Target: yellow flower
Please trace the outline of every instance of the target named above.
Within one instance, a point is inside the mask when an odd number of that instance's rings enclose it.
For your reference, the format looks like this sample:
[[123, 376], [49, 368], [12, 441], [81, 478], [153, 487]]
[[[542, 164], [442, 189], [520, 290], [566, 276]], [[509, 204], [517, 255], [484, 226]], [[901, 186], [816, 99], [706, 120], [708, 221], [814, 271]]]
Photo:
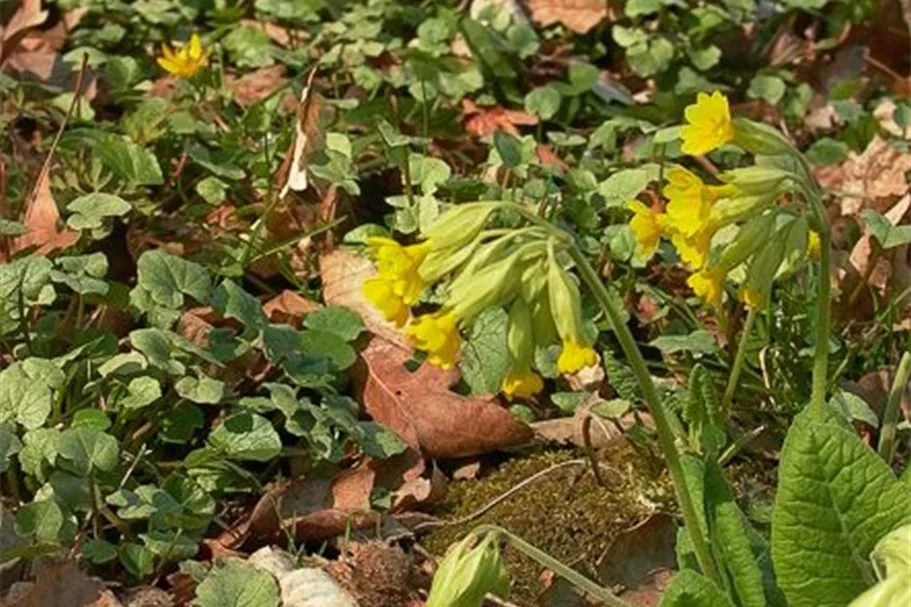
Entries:
[[701, 155], [712, 151], [733, 139], [735, 134], [730, 112], [728, 100], [722, 93], [716, 91], [710, 96], [704, 93], [698, 94], [696, 103], [689, 106], [685, 109], [685, 117], [688, 124], [681, 129], [682, 144], [682, 151], [689, 155]]
[[414, 305], [419, 299], [424, 285], [418, 270], [420, 266], [430, 249], [430, 244], [426, 241], [417, 245], [403, 246], [391, 238], [375, 237], [367, 240], [372, 256], [377, 262], [378, 273], [392, 284], [395, 293], [409, 306]]
[[157, 58], [158, 64], [171, 74], [183, 78], [191, 78], [203, 67], [207, 65], [209, 52], [203, 50], [199, 36], [194, 32], [188, 43], [177, 49], [165, 44], [162, 45], [162, 57]]
[[461, 338], [458, 326], [459, 319], [450, 311], [441, 311], [436, 313], [420, 316], [406, 330], [406, 334], [414, 341], [417, 348], [427, 352], [429, 362], [434, 365], [443, 369], [450, 369], [457, 363], [461, 345]]
[[762, 307], [764, 300], [763, 294], [756, 290], [744, 286], [740, 291], [739, 296], [742, 302], [749, 307], [756, 309]]
[[635, 200], [629, 202], [627, 206], [635, 214], [629, 223], [630, 228], [635, 236], [644, 256], [651, 257], [655, 252], [659, 244], [664, 224], [665, 215], [656, 212], [639, 201]]
[[382, 312], [384, 317], [398, 326], [404, 325], [409, 316], [409, 307], [395, 292], [393, 283], [382, 276], [378, 276], [366, 280], [363, 285], [363, 292], [366, 298], [377, 308]]
[[514, 369], [509, 371], [503, 380], [501, 385], [501, 389], [504, 395], [509, 399], [518, 398], [527, 399], [541, 391], [543, 388], [543, 380], [537, 373], [531, 370], [518, 370]]
[[816, 259], [819, 257], [821, 250], [821, 243], [819, 234], [816, 231], [810, 230], [808, 234], [807, 251], [807, 255], [811, 258]]
[[663, 194], [668, 200], [666, 224], [669, 229], [676, 230], [683, 233], [686, 237], [691, 237], [701, 230], [709, 220], [712, 207], [717, 200], [734, 193], [735, 188], [729, 185], [717, 186], [706, 185], [697, 175], [680, 166], [673, 166], [667, 172], [666, 178], [668, 183], [663, 190]]
[[594, 349], [588, 346], [582, 345], [575, 341], [570, 340], [563, 342], [563, 346], [557, 362], [558, 369], [563, 374], [574, 374], [586, 367], [591, 366], [597, 363], [598, 358]]
[[715, 232], [715, 226], [710, 223], [706, 223], [702, 229], [690, 237], [676, 230], [670, 232], [672, 243], [679, 253], [682, 260], [693, 270], [700, 270], [707, 262], [710, 250], [712, 238]]
[[687, 280], [687, 284], [693, 289], [694, 293], [704, 301], [717, 308], [721, 308], [723, 289], [724, 273], [722, 269], [715, 268], [713, 269], [704, 269], [691, 275]]

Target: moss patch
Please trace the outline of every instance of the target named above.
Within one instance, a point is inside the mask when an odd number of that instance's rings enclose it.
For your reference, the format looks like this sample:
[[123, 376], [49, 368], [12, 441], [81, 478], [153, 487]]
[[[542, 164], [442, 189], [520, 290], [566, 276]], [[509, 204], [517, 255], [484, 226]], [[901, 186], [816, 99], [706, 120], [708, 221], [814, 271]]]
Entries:
[[[514, 533], [590, 577], [594, 577], [596, 562], [618, 533], [636, 524], [653, 511], [673, 509], [673, 491], [662, 465], [649, 454], [624, 442], [599, 454], [608, 488], [601, 487], [586, 466], [567, 466], [557, 469], [522, 489], [481, 516], [465, 524], [440, 527], [421, 542], [435, 554], [442, 555], [450, 545], [480, 524], [496, 524]], [[558, 463], [582, 457], [578, 452], [563, 450], [543, 452], [519, 459], [510, 460], [484, 478], [454, 483], [445, 502], [438, 507], [437, 514], [449, 520], [455, 520], [473, 513], [527, 478]], [[533, 600], [541, 589], [538, 579], [542, 569], [537, 563], [514, 550], [507, 550], [507, 562], [513, 581], [513, 596], [520, 600]]]

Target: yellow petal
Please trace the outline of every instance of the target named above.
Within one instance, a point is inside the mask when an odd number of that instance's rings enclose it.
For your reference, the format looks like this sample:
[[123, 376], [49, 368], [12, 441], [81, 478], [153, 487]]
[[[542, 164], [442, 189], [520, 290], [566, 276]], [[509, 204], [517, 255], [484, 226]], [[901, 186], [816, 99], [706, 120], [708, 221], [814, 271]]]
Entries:
[[197, 33], [194, 32], [191, 36], [188, 46], [188, 55], [191, 60], [198, 62], [203, 56], [201, 41]]

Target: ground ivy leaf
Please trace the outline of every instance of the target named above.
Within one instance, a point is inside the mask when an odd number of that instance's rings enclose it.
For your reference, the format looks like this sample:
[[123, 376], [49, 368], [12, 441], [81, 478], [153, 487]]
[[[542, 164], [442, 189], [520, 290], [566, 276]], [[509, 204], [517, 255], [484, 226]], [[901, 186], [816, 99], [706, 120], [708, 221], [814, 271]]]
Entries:
[[306, 329], [300, 332], [298, 336], [300, 347], [306, 355], [324, 358], [330, 361], [336, 369], [343, 370], [353, 365], [357, 359], [357, 353], [347, 342], [335, 334], [321, 330]]
[[206, 577], [197, 587], [194, 605], [198, 607], [277, 607], [279, 603], [279, 588], [273, 576], [269, 572], [261, 571], [242, 561], [232, 559], [225, 561], [217, 561]]
[[185, 371], [185, 366], [174, 358], [175, 348], [168, 334], [163, 330], [155, 328], [145, 328], [132, 331], [129, 335], [131, 344], [146, 356], [150, 364], [173, 375], [183, 375]]
[[198, 378], [188, 377], [182, 378], [174, 385], [178, 395], [192, 402], [200, 404], [216, 404], [221, 401], [225, 394], [226, 387], [224, 382], [203, 375]]
[[208, 439], [210, 446], [222, 452], [226, 457], [243, 460], [266, 461], [277, 456], [281, 449], [281, 439], [269, 421], [263, 417], [247, 412], [241, 412], [230, 416], [224, 420], [213, 430]]
[[59, 455], [66, 463], [66, 467], [76, 474], [87, 475], [94, 470], [105, 472], [113, 470], [119, 464], [119, 444], [114, 437], [91, 427], [84, 426], [67, 429], [61, 434], [58, 445]]
[[60, 506], [53, 500], [31, 502], [21, 507], [16, 515], [15, 524], [16, 532], [21, 536], [33, 539], [36, 543], [55, 543], [59, 541], [60, 533], [64, 524], [64, 517]]
[[108, 134], [96, 136], [92, 148], [93, 152], [103, 163], [120, 177], [132, 185], [161, 185], [164, 181], [161, 169], [154, 154], [150, 151], [141, 147], [127, 138]]
[[0, 473], [5, 472], [9, 466], [10, 458], [22, 450], [22, 444], [15, 432], [13, 427], [3, 423], [0, 427]]
[[203, 266], [157, 249], [142, 253], [137, 263], [137, 287], [146, 291], [153, 302], [159, 305], [175, 309], [184, 305], [184, 295], [188, 295], [201, 304], [209, 303], [212, 287], [210, 276]]
[[330, 332], [349, 342], [355, 340], [364, 329], [364, 324], [359, 315], [348, 308], [340, 306], [327, 306], [307, 315], [304, 319], [303, 323], [306, 328]]
[[164, 562], [174, 562], [192, 558], [197, 554], [199, 544], [197, 540], [190, 536], [173, 531], [155, 531], [139, 535], [147, 548]]
[[103, 564], [109, 562], [117, 557], [117, 551], [116, 546], [104, 540], [92, 539], [88, 539], [83, 545], [83, 555], [94, 564]]
[[0, 423], [15, 420], [27, 429], [34, 429], [43, 425], [50, 414], [55, 391], [63, 386], [66, 378], [62, 370], [48, 360], [39, 358], [30, 358], [23, 361], [13, 363], [0, 372]]
[[152, 404], [162, 396], [160, 384], [157, 379], [149, 376], [142, 376], [131, 380], [127, 387], [129, 393], [118, 403], [124, 408], [133, 410], [142, 408]]
[[704, 354], [709, 354], [717, 351], [717, 345], [713, 336], [707, 331], [699, 329], [687, 335], [669, 335], [661, 336], [653, 340], [649, 345], [659, 349], [663, 354], [674, 354], [680, 352], [688, 352], [699, 355]]
[[44, 469], [54, 465], [58, 451], [58, 443], [61, 432], [55, 428], [36, 428], [25, 433], [23, 437], [23, 447], [19, 454], [19, 462], [24, 472], [35, 477], [40, 481], [45, 481]]
[[249, 329], [262, 330], [268, 323], [260, 301], [229, 280], [225, 280], [217, 287], [213, 293], [211, 301], [213, 308], [223, 317], [236, 319]]
[[379, 459], [386, 459], [396, 454], [403, 452], [407, 447], [397, 434], [386, 428], [374, 422], [360, 422], [358, 426], [357, 441], [364, 454]]
[[190, 440], [195, 432], [205, 426], [205, 418], [201, 408], [189, 403], [183, 403], [169, 411], [162, 421], [161, 428], [158, 435], [161, 440], [165, 442], [183, 444]]
[[796, 417], [784, 443], [779, 471], [779, 483], [772, 523], [772, 555], [778, 582], [791, 607], [833, 607], [846, 605], [867, 588], [875, 579], [868, 557], [878, 540], [888, 532], [911, 520], [911, 492], [896, 479], [886, 463], [843, 424], [838, 413], [827, 407], [824, 421], [816, 421], [808, 409]]
[[508, 314], [501, 308], [494, 308], [483, 311], [473, 324], [468, 338], [463, 345], [461, 353], [461, 366], [463, 378], [470, 388], [473, 394], [489, 394], [499, 392], [502, 381], [509, 369], [510, 357], [507, 347], [507, 336]]
[[136, 543], [130, 542], [122, 542], [118, 549], [120, 560], [126, 570], [135, 577], [139, 578], [143, 578], [152, 574], [155, 567], [155, 554], [146, 547]]
[[68, 204], [67, 208], [72, 214], [67, 219], [67, 225], [74, 230], [96, 229], [102, 227], [105, 219], [112, 217], [121, 217], [127, 214], [132, 208], [130, 204], [119, 196], [97, 192], [76, 198]]

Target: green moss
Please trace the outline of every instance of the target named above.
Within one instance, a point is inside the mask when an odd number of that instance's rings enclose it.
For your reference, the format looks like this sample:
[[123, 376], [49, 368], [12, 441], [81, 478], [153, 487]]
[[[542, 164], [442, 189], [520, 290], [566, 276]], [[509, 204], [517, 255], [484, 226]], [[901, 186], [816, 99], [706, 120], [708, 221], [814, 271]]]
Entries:
[[[668, 510], [673, 507], [673, 491], [660, 463], [649, 454], [624, 443], [599, 455], [609, 488], [600, 487], [588, 466], [567, 466], [554, 470], [469, 523], [441, 527], [421, 542], [435, 554], [442, 555], [451, 544], [482, 523], [496, 524], [514, 533], [588, 576], [593, 577], [597, 561], [618, 533], [636, 524], [656, 509]], [[532, 475], [561, 462], [582, 457], [576, 452], [565, 450], [543, 452], [519, 459], [510, 460], [484, 478], [453, 483], [448, 498], [436, 512], [449, 520], [455, 520], [473, 513]], [[538, 578], [542, 569], [537, 563], [514, 550], [507, 550], [506, 559], [513, 582], [513, 596], [520, 600], [533, 600], [541, 588]]]

